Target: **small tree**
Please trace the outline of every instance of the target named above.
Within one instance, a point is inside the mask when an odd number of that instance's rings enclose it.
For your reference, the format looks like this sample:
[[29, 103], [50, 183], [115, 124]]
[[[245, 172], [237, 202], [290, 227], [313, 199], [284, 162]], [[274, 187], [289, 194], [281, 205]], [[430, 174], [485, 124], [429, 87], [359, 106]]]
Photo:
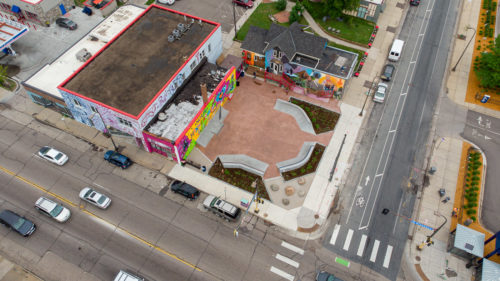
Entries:
[[500, 37], [496, 37], [494, 45], [489, 52], [482, 52], [479, 59], [479, 63], [477, 69], [474, 70], [479, 80], [481, 86], [486, 88], [493, 89], [500, 89]]
[[5, 86], [6, 84], [7, 78], [8, 80], [7, 75], [7, 66], [1, 65], [0, 66], [0, 85], [4, 85]]
[[286, 9], [287, 4], [287, 0], [278, 0], [276, 6], [276, 8], [280, 11], [282, 11]]

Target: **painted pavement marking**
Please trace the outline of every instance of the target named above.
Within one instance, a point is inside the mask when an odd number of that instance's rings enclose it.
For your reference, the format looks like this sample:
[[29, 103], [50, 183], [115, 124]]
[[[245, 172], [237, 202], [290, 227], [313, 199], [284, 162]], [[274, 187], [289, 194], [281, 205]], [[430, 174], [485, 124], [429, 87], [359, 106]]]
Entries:
[[299, 266], [299, 263], [285, 256], [278, 254], [276, 254], [276, 259], [277, 259], [290, 265], [296, 268], [300, 267]]
[[281, 246], [282, 246], [288, 249], [300, 254], [301, 255], [305, 254], [304, 253], [304, 250], [298, 247], [288, 243], [284, 241], [283, 240]]
[[361, 240], [358, 248], [357, 255], [361, 257], [363, 254], [367, 239], [367, 235], [362, 234]]
[[338, 225], [337, 223], [334, 228], [334, 230], [332, 234], [332, 236], [330, 240], [330, 244], [333, 245], [335, 245], [336, 240], [339, 233], [340, 227], [339, 223]]
[[270, 271], [288, 280], [292, 281], [294, 280], [294, 276], [287, 273], [282, 270], [279, 269], [273, 266], [271, 266]]
[[348, 251], [350, 244], [353, 234], [353, 230], [351, 229], [349, 229], [348, 232], [346, 239], [344, 243], [343, 249], [346, 251]]
[[378, 250], [380, 243], [380, 241], [379, 240], [375, 240], [374, 247], [373, 245], [372, 252], [370, 258], [370, 260], [371, 262], [375, 262]]
[[386, 253], [384, 259], [383, 266], [386, 268], [388, 268], [392, 253], [393, 247], [389, 245], [386, 251]]

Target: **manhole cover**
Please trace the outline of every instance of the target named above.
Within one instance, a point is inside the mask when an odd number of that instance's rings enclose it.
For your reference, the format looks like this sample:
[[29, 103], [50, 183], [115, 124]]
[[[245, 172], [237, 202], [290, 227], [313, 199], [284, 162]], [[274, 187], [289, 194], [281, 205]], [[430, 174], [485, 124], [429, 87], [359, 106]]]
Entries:
[[420, 256], [417, 256], [415, 257], [416, 261], [420, 261], [421, 260]]

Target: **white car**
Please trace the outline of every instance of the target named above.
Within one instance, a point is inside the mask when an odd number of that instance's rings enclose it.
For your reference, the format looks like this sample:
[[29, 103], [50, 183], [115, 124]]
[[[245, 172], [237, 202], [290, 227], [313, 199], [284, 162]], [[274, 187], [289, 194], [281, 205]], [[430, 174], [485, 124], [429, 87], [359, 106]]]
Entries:
[[59, 204], [54, 202], [53, 201], [49, 199], [44, 197], [40, 197], [36, 202], [35, 204], [35, 208], [39, 211], [45, 215], [46, 215], [61, 223], [66, 221], [70, 218], [71, 214], [70, 210]]
[[175, 0], [157, 0], [160, 4], [173, 5], [175, 2]]
[[111, 199], [108, 197], [96, 191], [89, 187], [84, 187], [79, 194], [79, 197], [83, 200], [88, 202], [102, 209], [104, 209], [108, 208], [111, 203]]
[[384, 83], [379, 83], [377, 87], [377, 90], [374, 95], [373, 100], [374, 102], [383, 103], [385, 99], [386, 91], [387, 91], [388, 85]]
[[68, 160], [68, 156], [61, 152], [53, 148], [48, 146], [44, 146], [39, 150], [38, 155], [43, 158], [53, 163], [61, 166], [65, 164]]

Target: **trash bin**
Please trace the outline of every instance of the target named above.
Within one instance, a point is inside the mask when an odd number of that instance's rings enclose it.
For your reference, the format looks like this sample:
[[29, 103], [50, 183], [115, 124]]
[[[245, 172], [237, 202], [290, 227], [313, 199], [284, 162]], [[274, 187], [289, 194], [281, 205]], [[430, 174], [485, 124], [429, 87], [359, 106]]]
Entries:
[[92, 11], [89, 7], [84, 7], [82, 11], [84, 13], [88, 15], [89, 16], [91, 16], [93, 12]]

